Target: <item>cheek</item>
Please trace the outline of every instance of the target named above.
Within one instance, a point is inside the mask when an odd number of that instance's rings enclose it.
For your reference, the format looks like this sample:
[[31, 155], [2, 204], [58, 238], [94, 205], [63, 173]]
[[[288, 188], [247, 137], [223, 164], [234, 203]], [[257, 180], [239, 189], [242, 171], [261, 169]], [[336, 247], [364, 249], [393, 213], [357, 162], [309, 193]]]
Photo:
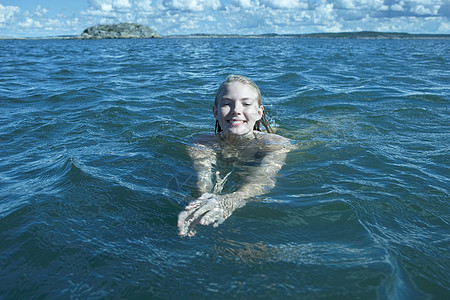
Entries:
[[261, 114], [260, 116], [258, 108], [252, 108], [252, 109], [249, 113], [252, 117], [252, 118], [257, 120], [261, 118]]
[[224, 116], [228, 114], [229, 110], [229, 107], [225, 106], [223, 107], [222, 107], [218, 110], [218, 114], [219, 118], [220, 116]]

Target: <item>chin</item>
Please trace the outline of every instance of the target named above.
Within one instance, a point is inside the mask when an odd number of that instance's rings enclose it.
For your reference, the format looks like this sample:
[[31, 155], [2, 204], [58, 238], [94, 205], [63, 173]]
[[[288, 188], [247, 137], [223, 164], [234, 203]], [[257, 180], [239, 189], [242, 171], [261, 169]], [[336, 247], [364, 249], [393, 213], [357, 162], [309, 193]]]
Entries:
[[230, 135], [243, 136], [251, 132], [253, 130], [241, 129], [233, 128], [229, 128], [224, 131], [225, 134]]

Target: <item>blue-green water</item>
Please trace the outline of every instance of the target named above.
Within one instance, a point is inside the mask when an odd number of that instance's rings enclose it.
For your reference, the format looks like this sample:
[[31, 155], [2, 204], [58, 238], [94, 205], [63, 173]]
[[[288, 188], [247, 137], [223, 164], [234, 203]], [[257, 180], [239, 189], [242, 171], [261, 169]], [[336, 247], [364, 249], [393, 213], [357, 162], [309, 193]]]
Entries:
[[[255, 299], [450, 299], [450, 210], [449, 206], [450, 84], [450, 40], [329, 40], [328, 39], [253, 39], [65, 40], [0, 41], [0, 299]], [[278, 133], [291, 139], [300, 146], [290, 153], [273, 190], [236, 212], [219, 228], [201, 227], [194, 238], [179, 238], [176, 227], [177, 215], [189, 201], [197, 196], [195, 173], [184, 147], [195, 134], [213, 131], [212, 103], [217, 86], [230, 72], [249, 76], [261, 87], [266, 113]]]

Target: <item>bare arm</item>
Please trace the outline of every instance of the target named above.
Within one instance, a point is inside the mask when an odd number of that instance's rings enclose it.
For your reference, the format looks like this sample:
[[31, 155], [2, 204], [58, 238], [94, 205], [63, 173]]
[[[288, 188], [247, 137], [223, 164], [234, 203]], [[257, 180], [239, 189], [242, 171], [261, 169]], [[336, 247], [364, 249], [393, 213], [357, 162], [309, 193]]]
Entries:
[[290, 150], [291, 146], [287, 144], [285, 145], [281, 145], [271, 146], [271, 149], [262, 160], [260, 166], [254, 167], [253, 171], [242, 187], [232, 194], [237, 195], [235, 197], [244, 201], [248, 199], [262, 195], [270, 191], [275, 186], [276, 176], [284, 164], [287, 154]]
[[213, 188], [212, 175], [212, 168], [216, 161], [216, 155], [214, 151], [208, 147], [204, 145], [200, 144], [194, 144], [194, 146], [188, 146], [187, 150], [189, 155], [193, 161], [193, 166], [196, 171], [197, 175], [197, 187], [201, 194], [211, 192]]
[[[260, 165], [254, 168], [246, 179], [244, 184], [237, 191], [223, 195], [212, 195], [213, 200], [215, 198], [218, 200], [215, 206], [221, 208], [219, 213], [216, 208], [215, 215], [220, 214], [222, 216], [214, 217], [213, 213], [205, 213], [204, 217], [200, 220], [200, 224], [207, 225], [212, 223], [215, 228], [226, 220], [233, 212], [235, 210], [244, 206], [247, 202], [253, 198], [267, 193], [275, 186], [277, 173], [278, 173], [284, 164], [287, 154], [291, 150], [291, 145], [285, 144], [281, 145], [270, 146], [270, 150], [262, 160]], [[196, 217], [204, 211], [200, 210]]]
[[[207, 192], [197, 199], [189, 203], [185, 210], [180, 213], [178, 222], [179, 234], [183, 236], [186, 235], [191, 236], [195, 235], [194, 227], [196, 222], [202, 225], [207, 225], [212, 224], [216, 227], [225, 221], [232, 213], [236, 209], [244, 206], [249, 199], [267, 193], [274, 187], [277, 174], [283, 165], [287, 154], [293, 148], [285, 139], [281, 139], [279, 144], [267, 145], [267, 153], [262, 160], [260, 165], [254, 168], [252, 173], [247, 177], [243, 186], [233, 193], [222, 195], [211, 194]], [[197, 162], [206, 174], [206, 165], [209, 169], [209, 178], [212, 188], [212, 162], [209, 166], [205, 160]], [[215, 155], [213, 160], [215, 163]]]

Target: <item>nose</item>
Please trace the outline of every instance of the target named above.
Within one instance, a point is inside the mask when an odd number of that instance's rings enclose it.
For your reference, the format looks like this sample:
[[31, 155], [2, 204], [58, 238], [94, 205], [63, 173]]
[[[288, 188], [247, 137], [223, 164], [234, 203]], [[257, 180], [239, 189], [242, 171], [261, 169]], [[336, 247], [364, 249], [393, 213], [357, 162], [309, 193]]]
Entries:
[[243, 109], [243, 105], [242, 104], [238, 102], [239, 103], [235, 103], [235, 105], [233, 105], [232, 109], [232, 113], [238, 115], [240, 115], [241, 114]]

